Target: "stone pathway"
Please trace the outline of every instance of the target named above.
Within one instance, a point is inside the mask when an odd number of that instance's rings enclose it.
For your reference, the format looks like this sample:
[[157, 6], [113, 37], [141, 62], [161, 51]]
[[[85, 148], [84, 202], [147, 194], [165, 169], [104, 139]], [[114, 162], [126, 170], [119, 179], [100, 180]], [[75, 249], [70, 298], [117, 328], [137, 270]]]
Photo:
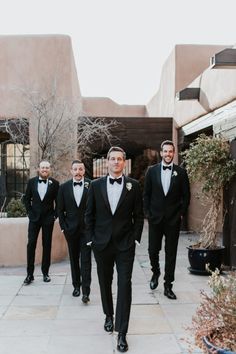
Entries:
[[[22, 286], [25, 275], [25, 268], [0, 268], [0, 354], [109, 354], [116, 353], [116, 333], [112, 334], [106, 333], [103, 328], [104, 321], [97, 278], [95, 261], [93, 261], [91, 300], [87, 306], [81, 302], [81, 297], [77, 298], [72, 297], [72, 288], [70, 274], [69, 262], [65, 261], [52, 265], [50, 271], [52, 282], [44, 283], [40, 272], [40, 268], [36, 266], [35, 280], [30, 286]], [[147, 252], [147, 225], [145, 224], [141, 246], [136, 248], [136, 256], [133, 275], [133, 297], [129, 331], [127, 338], [130, 354], [188, 354], [188, 344], [181, 339], [186, 338], [191, 341], [191, 335], [185, 330], [185, 326], [190, 324], [192, 316], [199, 302], [200, 289], [208, 289], [208, 277], [192, 275], [188, 272], [187, 245], [192, 243], [190, 239], [195, 237], [188, 234], [181, 234], [177, 261], [176, 280], [173, 289], [178, 297], [176, 301], [170, 300], [163, 295], [163, 280], [161, 275], [159, 287], [154, 291], [150, 291], [149, 282], [151, 275]], [[200, 349], [194, 348], [193, 353], [201, 353]], [[114, 299], [116, 291], [116, 282], [114, 278]], [[164, 265], [162, 252], [161, 257], [161, 269]]]

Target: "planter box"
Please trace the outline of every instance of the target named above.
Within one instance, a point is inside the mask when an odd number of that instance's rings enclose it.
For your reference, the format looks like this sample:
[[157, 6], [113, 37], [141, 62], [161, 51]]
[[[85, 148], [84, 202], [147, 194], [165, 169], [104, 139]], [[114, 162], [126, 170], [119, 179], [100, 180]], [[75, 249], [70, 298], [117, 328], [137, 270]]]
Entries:
[[[26, 265], [26, 250], [28, 239], [28, 217], [23, 217], [19, 218], [0, 218], [0, 266], [15, 266]], [[60, 229], [59, 224], [57, 219], [54, 225], [53, 235], [52, 242], [52, 249], [51, 258], [52, 262], [58, 262], [68, 257], [67, 249], [67, 245], [63, 234]], [[38, 238], [37, 248], [36, 251], [35, 264], [41, 263], [42, 253], [42, 242], [41, 231]]]

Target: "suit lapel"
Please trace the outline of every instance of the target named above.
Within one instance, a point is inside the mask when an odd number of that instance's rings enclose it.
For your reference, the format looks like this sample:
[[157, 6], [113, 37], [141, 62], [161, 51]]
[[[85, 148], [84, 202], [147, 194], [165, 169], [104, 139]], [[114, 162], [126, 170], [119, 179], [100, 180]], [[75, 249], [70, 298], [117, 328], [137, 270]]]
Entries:
[[81, 205], [83, 203], [87, 193], [88, 189], [89, 188], [85, 187], [85, 183], [87, 182], [88, 183], [90, 182], [86, 179], [84, 179], [83, 194], [82, 192]]
[[167, 194], [170, 193], [170, 192], [173, 187], [175, 180], [175, 176], [174, 172], [176, 171], [175, 166], [173, 163], [173, 167], [171, 177], [169, 189]]
[[45, 195], [43, 199], [45, 199], [45, 197], [46, 197], [49, 190], [52, 186], [53, 182], [50, 178], [48, 178], [48, 182], [46, 191]]
[[108, 198], [107, 191], [107, 177], [103, 177], [105, 178], [101, 179], [101, 191], [105, 204], [110, 211], [111, 213], [111, 210]]
[[41, 200], [38, 190], [38, 185], [39, 177], [35, 177], [33, 184], [33, 188], [39, 200], [41, 201]]
[[162, 166], [160, 162], [157, 166], [157, 181], [160, 186], [161, 189], [164, 195], [163, 184], [162, 186], [161, 175], [161, 168]]
[[126, 194], [127, 194], [128, 190], [126, 187], [126, 183], [129, 181], [127, 179], [124, 175], [124, 183], [121, 195], [117, 205], [117, 207], [115, 213], [120, 206], [125, 198]]
[[68, 195], [71, 200], [76, 206], [77, 208], [77, 206], [73, 190], [73, 180], [72, 178], [68, 186], [69, 187], [68, 190], [69, 195]]

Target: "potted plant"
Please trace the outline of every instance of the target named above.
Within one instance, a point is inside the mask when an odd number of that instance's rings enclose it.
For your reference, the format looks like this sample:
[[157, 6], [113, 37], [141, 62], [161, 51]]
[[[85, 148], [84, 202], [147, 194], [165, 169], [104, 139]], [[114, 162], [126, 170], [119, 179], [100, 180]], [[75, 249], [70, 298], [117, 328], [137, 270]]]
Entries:
[[204, 353], [225, 354], [236, 354], [236, 310], [235, 306], [236, 302], [236, 272], [230, 272], [224, 276], [221, 275], [218, 269], [211, 273], [209, 280], [209, 284], [212, 291], [208, 294], [204, 291], [201, 292], [201, 300], [196, 312], [192, 318], [192, 324], [188, 329], [194, 336], [195, 344], [202, 349]]
[[199, 241], [197, 244], [189, 247], [190, 272], [199, 274], [209, 274], [205, 268], [206, 264], [210, 263], [210, 269], [220, 268], [223, 255], [223, 248], [217, 243], [217, 224], [222, 204], [223, 189], [236, 173], [236, 161], [230, 158], [230, 145], [226, 139], [219, 137], [206, 136], [205, 134], [200, 134], [190, 146], [189, 149], [185, 150], [182, 154], [189, 177], [190, 181], [195, 182], [200, 182], [202, 195], [208, 200], [209, 208], [203, 220]]
[[12, 198], [8, 204], [6, 208], [7, 213], [7, 217], [23, 217], [27, 215], [25, 207], [21, 200], [19, 199]]

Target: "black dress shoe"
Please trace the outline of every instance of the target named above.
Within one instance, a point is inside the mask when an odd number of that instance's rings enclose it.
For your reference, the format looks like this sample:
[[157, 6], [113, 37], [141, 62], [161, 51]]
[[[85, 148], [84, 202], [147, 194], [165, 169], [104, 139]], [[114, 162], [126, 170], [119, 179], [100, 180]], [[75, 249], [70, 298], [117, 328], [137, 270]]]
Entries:
[[76, 288], [78, 287], [74, 288], [72, 295], [72, 296], [77, 297], [81, 296], [80, 295], [80, 288]]
[[82, 297], [82, 301], [85, 305], [86, 304], [90, 301], [90, 299], [88, 295], [83, 295]]
[[25, 286], [26, 285], [28, 285], [34, 280], [34, 276], [32, 275], [27, 275], [27, 276], [24, 281]]
[[50, 276], [46, 274], [44, 275], [43, 276], [43, 281], [46, 282], [50, 282], [51, 280]]
[[128, 351], [128, 344], [126, 338], [126, 334], [120, 333], [118, 334], [117, 345], [117, 350], [120, 352], [124, 352]]
[[150, 281], [150, 288], [151, 290], [155, 290], [157, 288], [158, 284], [159, 275], [153, 274], [153, 275]]
[[113, 332], [113, 326], [114, 328], [113, 321], [113, 316], [106, 316], [104, 326], [105, 331], [108, 332]]
[[173, 300], [177, 299], [176, 295], [175, 294], [171, 289], [172, 288], [165, 288], [164, 293], [164, 295], [168, 297], [168, 298]]

